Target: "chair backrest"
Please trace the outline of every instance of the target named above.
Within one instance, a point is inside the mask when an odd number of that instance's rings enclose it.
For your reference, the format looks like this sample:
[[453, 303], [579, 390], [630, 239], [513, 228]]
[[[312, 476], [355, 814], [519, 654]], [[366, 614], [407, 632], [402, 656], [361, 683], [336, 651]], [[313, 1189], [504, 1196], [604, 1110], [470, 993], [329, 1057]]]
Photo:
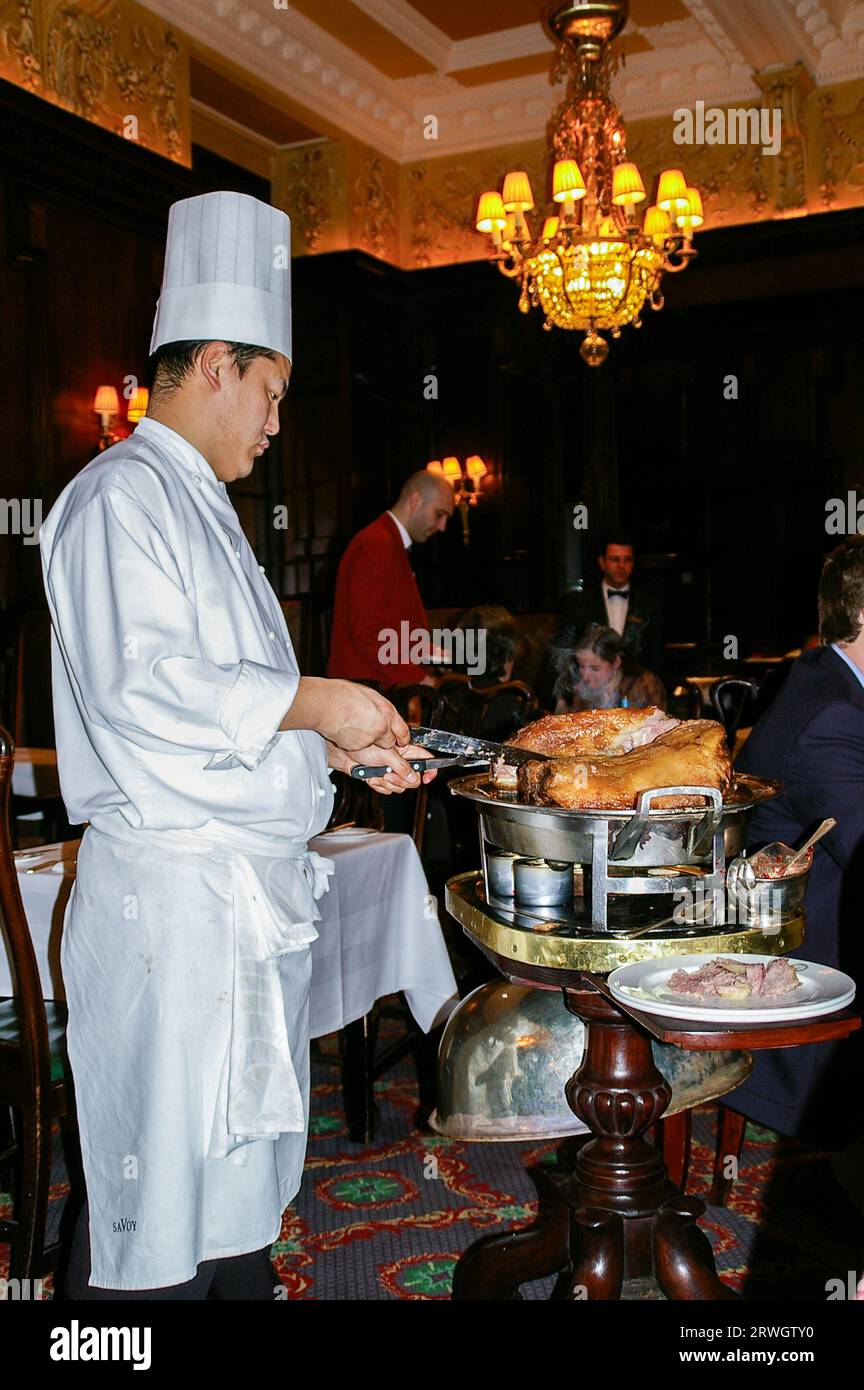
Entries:
[[300, 603], [300, 648], [299, 652], [300, 668], [304, 674], [320, 676], [325, 675], [330, 642], [332, 619], [332, 609], [325, 597], [315, 594], [301, 596]]
[[22, 747], [54, 748], [55, 744], [51, 676], [51, 624], [48, 609], [29, 611], [22, 616], [18, 638], [15, 716], [15, 743]]
[[709, 688], [709, 701], [719, 720], [723, 724], [728, 740], [732, 740], [740, 727], [746, 723], [754, 707], [758, 685], [756, 681], [741, 677], [718, 678]]
[[[396, 687], [386, 692], [387, 696], [409, 724], [421, 725], [427, 728], [441, 728], [445, 710], [445, 701], [435, 687], [418, 684], [408, 686]], [[425, 835], [428, 818], [429, 785], [421, 785], [416, 794], [412, 836], [418, 852], [422, 858], [425, 842]]]
[[439, 728], [445, 712], [445, 702], [437, 688], [427, 685], [415, 684], [386, 689], [383, 693], [395, 706], [404, 719], [411, 725], [420, 725], [427, 728]]
[[302, 625], [303, 613], [300, 599], [280, 599], [279, 602], [288, 628], [291, 641], [302, 674], [312, 674], [306, 670], [303, 662], [303, 656]]
[[782, 688], [794, 664], [794, 659], [789, 659], [768, 669], [760, 678], [754, 702], [753, 715], [753, 723], [757, 722], [770, 706]]
[[382, 799], [367, 783], [340, 772], [333, 772], [332, 777], [336, 791], [333, 811], [327, 828], [331, 829], [350, 822], [357, 826], [380, 831], [384, 828], [383, 809], [381, 803]]
[[25, 1072], [32, 1084], [38, 1087], [48, 1087], [50, 1083], [50, 1056], [46, 1013], [37, 960], [23, 906], [13, 854], [9, 816], [9, 803], [14, 754], [14, 744], [8, 732], [0, 725], [0, 934], [8, 953], [20, 1024], [20, 1041]]
[[520, 681], [511, 681], [478, 688], [466, 676], [454, 675], [442, 678], [437, 691], [444, 699], [446, 706], [444, 718], [445, 727], [474, 737], [502, 741], [514, 734], [533, 712], [536, 704], [534, 693], [528, 685]]

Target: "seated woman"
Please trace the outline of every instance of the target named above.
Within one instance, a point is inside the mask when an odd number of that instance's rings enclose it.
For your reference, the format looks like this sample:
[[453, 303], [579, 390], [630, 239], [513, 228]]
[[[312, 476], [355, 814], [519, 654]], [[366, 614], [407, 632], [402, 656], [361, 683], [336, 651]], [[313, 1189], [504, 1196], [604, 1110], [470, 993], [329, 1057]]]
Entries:
[[[470, 700], [472, 693], [511, 682], [514, 664], [522, 643], [515, 620], [506, 608], [496, 605], [481, 605], [467, 610], [458, 621], [457, 630], [466, 634], [464, 660], [453, 660], [449, 673], [463, 679], [468, 678], [468, 687], [448, 680], [448, 674], [443, 675], [439, 688], [454, 709], [458, 710]], [[472, 730], [478, 736], [498, 741], [506, 739], [520, 727], [525, 703], [524, 695], [516, 691], [500, 693], [492, 698], [485, 709], [481, 726]], [[470, 653], [476, 658], [473, 662], [467, 659]]]
[[642, 708], [655, 705], [666, 710], [666, 692], [658, 677], [635, 662], [626, 650], [621, 637], [614, 629], [591, 623], [574, 648], [561, 650], [557, 655], [558, 677], [555, 685], [556, 713], [560, 713], [597, 708]]
[[[510, 681], [519, 645], [519, 635], [515, 620], [505, 607], [496, 605], [484, 605], [471, 608], [464, 613], [457, 624], [457, 630], [475, 633], [475, 649], [482, 653], [483, 673], [474, 673], [466, 661], [454, 661], [452, 668], [453, 672], [469, 674], [474, 688], [478, 689]], [[482, 647], [479, 640], [482, 634]]]

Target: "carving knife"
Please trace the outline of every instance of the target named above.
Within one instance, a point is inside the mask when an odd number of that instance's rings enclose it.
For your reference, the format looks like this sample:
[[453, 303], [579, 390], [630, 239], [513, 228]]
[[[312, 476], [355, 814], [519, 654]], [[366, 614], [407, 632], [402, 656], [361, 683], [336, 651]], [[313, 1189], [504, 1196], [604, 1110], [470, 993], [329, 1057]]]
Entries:
[[[410, 726], [411, 743], [438, 753], [452, 755], [447, 758], [424, 760], [408, 760], [413, 769], [422, 772], [438, 767], [455, 767], [471, 762], [479, 764], [501, 759], [509, 766], [521, 766], [530, 761], [549, 760], [547, 755], [500, 743], [442, 730], [426, 728], [422, 726]], [[352, 777], [363, 779], [383, 776], [390, 768], [359, 765], [352, 769]]]

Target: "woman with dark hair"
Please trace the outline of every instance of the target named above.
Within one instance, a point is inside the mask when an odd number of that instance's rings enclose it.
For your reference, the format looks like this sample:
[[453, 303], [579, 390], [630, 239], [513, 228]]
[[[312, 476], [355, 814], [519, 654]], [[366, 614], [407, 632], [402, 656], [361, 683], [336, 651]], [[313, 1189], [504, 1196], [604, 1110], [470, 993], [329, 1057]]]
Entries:
[[558, 674], [555, 685], [556, 713], [611, 707], [640, 708], [655, 706], [666, 710], [666, 694], [662, 683], [656, 675], [637, 664], [627, 652], [621, 637], [615, 630], [595, 623], [588, 627], [574, 647], [559, 650], [556, 659]]
[[505, 607], [496, 605], [483, 605], [471, 608], [464, 613], [457, 624], [457, 631], [471, 632], [474, 638], [474, 648], [482, 653], [483, 670], [475, 675], [465, 660], [453, 662], [453, 671], [470, 674], [475, 688], [510, 681], [520, 642], [517, 626], [511, 614]]

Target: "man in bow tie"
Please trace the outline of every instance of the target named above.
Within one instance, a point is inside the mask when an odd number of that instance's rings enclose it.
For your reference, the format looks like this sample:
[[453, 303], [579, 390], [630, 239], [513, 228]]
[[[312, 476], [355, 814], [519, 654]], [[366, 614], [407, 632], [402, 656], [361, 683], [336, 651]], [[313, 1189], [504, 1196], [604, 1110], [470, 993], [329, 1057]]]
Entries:
[[636, 554], [631, 539], [621, 533], [614, 533], [605, 540], [597, 556], [602, 581], [581, 591], [573, 591], [565, 597], [561, 611], [556, 646], [578, 640], [590, 623], [612, 628], [620, 634], [630, 655], [642, 665], [663, 679], [664, 645], [661, 609], [658, 600], [632, 583]]

